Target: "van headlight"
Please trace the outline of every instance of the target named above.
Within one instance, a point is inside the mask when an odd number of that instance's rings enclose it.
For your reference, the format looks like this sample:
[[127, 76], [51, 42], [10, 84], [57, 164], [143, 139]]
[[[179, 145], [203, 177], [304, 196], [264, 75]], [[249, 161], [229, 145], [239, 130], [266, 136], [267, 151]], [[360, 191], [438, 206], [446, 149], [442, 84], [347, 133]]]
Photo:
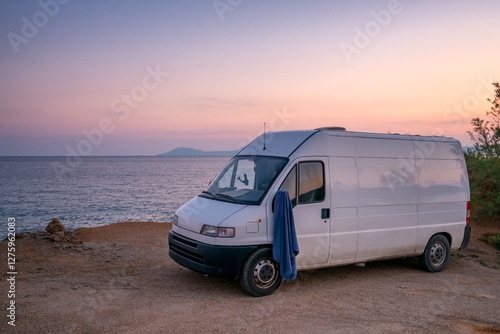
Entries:
[[203, 225], [200, 232], [203, 235], [205, 235], [213, 237], [218, 237], [229, 238], [234, 237], [235, 233], [235, 229], [234, 228], [224, 227], [220, 227], [208, 225]]
[[173, 218], [173, 225], [179, 226], [179, 224], [178, 219], [179, 219], [178, 215], [175, 214]]

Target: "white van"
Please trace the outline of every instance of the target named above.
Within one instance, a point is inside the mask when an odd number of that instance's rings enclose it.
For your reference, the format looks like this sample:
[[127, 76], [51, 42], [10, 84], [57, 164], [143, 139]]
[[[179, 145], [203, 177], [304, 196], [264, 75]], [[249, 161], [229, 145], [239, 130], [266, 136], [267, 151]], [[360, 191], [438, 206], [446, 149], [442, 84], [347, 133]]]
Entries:
[[264, 133], [239, 152], [202, 193], [178, 209], [169, 236], [169, 255], [179, 264], [192, 270], [211, 275], [223, 275], [238, 278], [243, 289], [254, 296], [268, 295], [278, 289], [283, 282], [277, 263], [272, 259], [273, 226], [274, 218], [273, 209], [275, 193], [279, 189], [288, 190], [292, 203], [295, 226], [300, 252], [296, 258], [297, 270], [336, 266], [385, 259], [418, 256], [423, 268], [434, 273], [443, 270], [449, 261], [450, 250], [466, 248], [470, 237], [470, 200], [468, 176], [462, 148], [459, 141], [450, 138], [352, 132], [336, 127], [303, 131]]

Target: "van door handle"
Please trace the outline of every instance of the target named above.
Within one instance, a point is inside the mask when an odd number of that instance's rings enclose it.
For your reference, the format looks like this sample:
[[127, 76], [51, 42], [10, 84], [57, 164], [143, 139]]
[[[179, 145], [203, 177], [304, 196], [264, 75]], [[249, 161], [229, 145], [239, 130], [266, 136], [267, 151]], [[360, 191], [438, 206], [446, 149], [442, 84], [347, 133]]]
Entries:
[[321, 219], [329, 219], [330, 217], [330, 209], [328, 208], [323, 208], [321, 211]]

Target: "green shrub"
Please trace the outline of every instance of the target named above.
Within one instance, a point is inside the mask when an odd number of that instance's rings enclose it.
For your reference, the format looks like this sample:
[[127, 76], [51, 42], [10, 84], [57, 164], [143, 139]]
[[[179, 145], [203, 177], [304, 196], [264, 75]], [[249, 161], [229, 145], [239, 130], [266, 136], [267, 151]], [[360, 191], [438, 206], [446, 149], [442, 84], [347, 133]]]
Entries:
[[487, 242], [491, 244], [495, 247], [499, 249], [500, 249], [500, 233], [495, 233], [497, 234], [489, 234], [487, 237]]
[[489, 265], [485, 262], [481, 260], [479, 260], [479, 262], [482, 266], [487, 267], [489, 267]]
[[480, 220], [487, 221], [491, 221], [500, 220], [500, 157], [486, 157], [476, 153], [475, 151], [469, 150], [465, 155], [469, 176], [471, 199], [471, 220], [476, 221]]

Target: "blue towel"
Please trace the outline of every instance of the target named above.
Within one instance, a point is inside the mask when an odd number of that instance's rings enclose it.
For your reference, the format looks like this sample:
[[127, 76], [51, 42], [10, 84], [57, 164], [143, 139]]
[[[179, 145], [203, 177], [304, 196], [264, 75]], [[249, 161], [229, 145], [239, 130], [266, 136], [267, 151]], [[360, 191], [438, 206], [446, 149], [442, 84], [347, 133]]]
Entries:
[[275, 197], [274, 227], [273, 242], [273, 259], [280, 264], [280, 275], [287, 281], [295, 279], [297, 275], [296, 262], [295, 258], [299, 251], [293, 217], [292, 206], [288, 192], [283, 190], [278, 190]]

